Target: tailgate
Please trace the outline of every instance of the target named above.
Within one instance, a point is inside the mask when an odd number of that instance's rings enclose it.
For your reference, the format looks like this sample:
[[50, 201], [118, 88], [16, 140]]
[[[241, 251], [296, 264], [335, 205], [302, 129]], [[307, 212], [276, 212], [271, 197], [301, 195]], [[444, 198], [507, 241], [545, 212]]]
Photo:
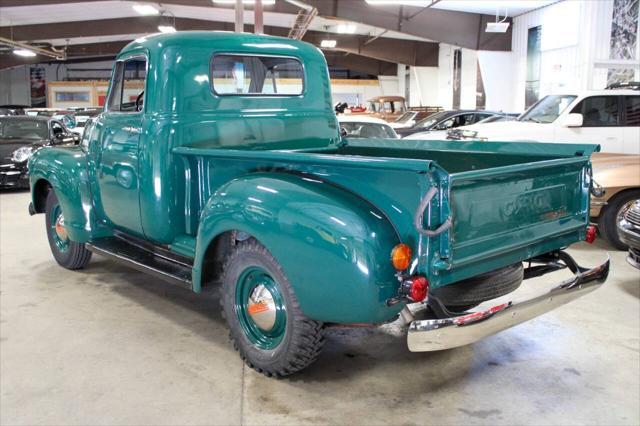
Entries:
[[589, 194], [591, 182], [589, 156], [581, 156], [450, 174], [449, 187], [449, 206], [453, 223], [452, 228], [440, 238], [439, 257], [431, 263], [432, 272], [438, 275], [438, 285], [444, 285], [569, 245], [584, 238], [588, 222]]

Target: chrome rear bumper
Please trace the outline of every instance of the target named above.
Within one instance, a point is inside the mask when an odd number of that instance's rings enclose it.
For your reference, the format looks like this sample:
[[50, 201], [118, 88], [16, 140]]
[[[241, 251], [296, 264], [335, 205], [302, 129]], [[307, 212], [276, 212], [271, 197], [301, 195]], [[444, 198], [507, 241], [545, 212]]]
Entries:
[[601, 265], [589, 270], [579, 267], [568, 255], [562, 253], [574, 263], [568, 267], [574, 271], [574, 276], [549, 291], [530, 299], [517, 302], [513, 301], [496, 305], [489, 308], [455, 317], [414, 321], [410, 323], [407, 338], [409, 350], [414, 352], [443, 350], [469, 344], [541, 315], [595, 290], [606, 280], [609, 272], [610, 262], [609, 258]]

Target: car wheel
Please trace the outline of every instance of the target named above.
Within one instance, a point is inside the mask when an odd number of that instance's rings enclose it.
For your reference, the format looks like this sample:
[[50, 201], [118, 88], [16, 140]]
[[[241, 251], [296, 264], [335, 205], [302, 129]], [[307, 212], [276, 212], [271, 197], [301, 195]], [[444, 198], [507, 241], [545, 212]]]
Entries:
[[45, 216], [46, 230], [50, 248], [55, 259], [59, 265], [71, 270], [75, 270], [84, 268], [90, 260], [92, 253], [85, 248], [85, 244], [71, 241], [68, 236], [64, 220], [63, 210], [53, 189], [51, 189], [47, 195], [45, 207]]
[[292, 374], [305, 368], [316, 360], [324, 343], [324, 330], [323, 323], [309, 319], [302, 313], [295, 295], [288, 280], [279, 264], [266, 248], [255, 240], [251, 239], [235, 246], [225, 262], [222, 281], [220, 302], [224, 316], [230, 330], [230, 336], [235, 348], [248, 366], [268, 376], [283, 376]]
[[630, 208], [634, 201], [640, 199], [640, 190], [633, 190], [629, 191], [625, 191], [616, 195], [610, 199], [605, 207], [604, 212], [599, 215], [598, 222], [598, 228], [601, 236], [618, 250], [627, 250], [628, 246], [622, 242], [618, 234], [617, 225], [622, 218], [625, 212]]

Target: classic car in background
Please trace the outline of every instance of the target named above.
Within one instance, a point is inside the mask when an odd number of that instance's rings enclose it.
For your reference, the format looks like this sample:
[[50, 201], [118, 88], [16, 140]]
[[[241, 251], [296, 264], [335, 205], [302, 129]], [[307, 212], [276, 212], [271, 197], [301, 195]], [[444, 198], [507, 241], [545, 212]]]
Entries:
[[501, 112], [497, 112], [481, 110], [450, 110], [437, 113], [417, 122], [413, 127], [396, 129], [401, 137], [405, 137], [420, 133], [420, 139], [424, 139], [422, 134], [436, 131], [442, 131], [438, 135], [439, 139], [446, 139], [446, 131], [453, 128], [470, 125], [495, 116], [504, 117], [509, 116]]
[[[465, 128], [464, 140], [557, 142], [570, 143], [600, 143], [603, 152], [634, 154], [640, 154], [640, 95], [637, 90], [624, 88], [559, 95], [549, 95], [541, 99], [515, 121], [477, 124]], [[449, 139], [461, 139], [459, 132], [452, 132]]]
[[381, 119], [376, 118], [363, 115], [340, 115], [338, 118], [343, 136], [347, 138], [372, 138], [395, 139], [399, 138], [398, 134], [395, 131], [388, 123]]
[[619, 220], [618, 223], [618, 231], [622, 241], [629, 247], [629, 254], [627, 258], [628, 263], [636, 268], [640, 269], [640, 200], [636, 200]]
[[29, 188], [27, 162], [33, 153], [44, 146], [74, 143], [80, 139], [67, 130], [61, 121], [47, 117], [12, 116], [8, 117], [0, 117], [0, 188]]
[[373, 98], [368, 101], [365, 113], [384, 120], [387, 121], [393, 121], [403, 115], [407, 110], [405, 98], [401, 96], [379, 96]]
[[621, 239], [617, 228], [620, 220], [635, 201], [640, 199], [640, 155], [633, 155], [602, 153], [596, 153], [592, 155], [593, 178], [596, 184], [605, 191], [596, 191], [591, 200], [590, 214], [592, 222], [597, 223], [600, 235], [618, 250], [627, 250], [627, 244]]

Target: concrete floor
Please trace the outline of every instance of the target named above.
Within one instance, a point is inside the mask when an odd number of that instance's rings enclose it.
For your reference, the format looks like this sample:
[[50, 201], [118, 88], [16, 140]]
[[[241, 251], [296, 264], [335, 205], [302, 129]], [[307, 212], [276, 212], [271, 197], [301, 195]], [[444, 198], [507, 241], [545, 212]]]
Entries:
[[[45, 235], [43, 215], [27, 216], [28, 192], [0, 193], [0, 424], [64, 424], [163, 425], [176, 424], [324, 424], [640, 424], [640, 274], [624, 261], [625, 253], [612, 251], [612, 272], [605, 286], [577, 301], [537, 319], [467, 347], [434, 353], [409, 353], [401, 333], [393, 326], [375, 330], [331, 330], [322, 358], [308, 370], [293, 377], [280, 380], [268, 379], [244, 366], [230, 344], [216, 302], [167, 285], [96, 256], [84, 272], [71, 272], [57, 266], [50, 254]], [[603, 259], [606, 246], [601, 242], [593, 245], [580, 244], [570, 251], [585, 265], [594, 265]]]

